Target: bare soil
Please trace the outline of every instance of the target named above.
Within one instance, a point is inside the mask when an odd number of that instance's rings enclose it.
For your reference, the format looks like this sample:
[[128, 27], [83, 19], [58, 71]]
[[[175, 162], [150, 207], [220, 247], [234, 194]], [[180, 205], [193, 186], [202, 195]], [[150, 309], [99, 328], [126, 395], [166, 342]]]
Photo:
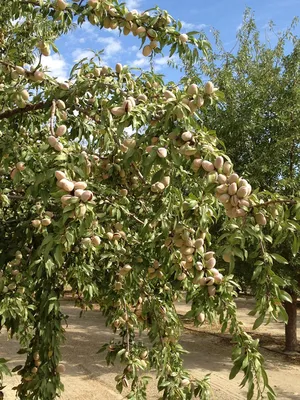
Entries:
[[[62, 377], [65, 387], [65, 391], [61, 398], [63, 400], [112, 400], [125, 399], [116, 391], [114, 378], [120, 371], [120, 366], [107, 367], [103, 353], [96, 354], [97, 350], [113, 336], [109, 328], [105, 327], [105, 321], [100, 312], [96, 310], [87, 312], [80, 318], [78, 309], [74, 308], [72, 302], [65, 299], [62, 303], [63, 312], [69, 315], [68, 324], [66, 331], [66, 341], [62, 349], [63, 361], [66, 367], [66, 372]], [[182, 336], [181, 343], [189, 353], [185, 357], [185, 365], [198, 379], [210, 372], [212, 385], [212, 399], [221, 400], [239, 400], [246, 399], [246, 391], [238, 386], [243, 375], [238, 375], [236, 379], [229, 381], [228, 377], [231, 367], [231, 348], [230, 337], [218, 334], [218, 326], [205, 326], [196, 330], [185, 320], [186, 328]], [[265, 326], [260, 327], [255, 333], [261, 340], [263, 346], [262, 351], [266, 361], [266, 366], [271, 384], [277, 393], [278, 399], [287, 400], [300, 400], [300, 356], [296, 355], [290, 356], [280, 353], [283, 348], [284, 338], [284, 325], [280, 323], [273, 323]], [[23, 363], [24, 357], [16, 354], [19, 347], [17, 342], [13, 340], [8, 341], [3, 332], [0, 336], [1, 357], [9, 358], [11, 367]], [[239, 298], [238, 303], [238, 311], [247, 331], [251, 332], [254, 318], [247, 315], [253, 304], [250, 298]], [[18, 383], [18, 374], [5, 379], [6, 387], [4, 400], [12, 400], [16, 398], [12, 387]], [[160, 397], [156, 390], [154, 375], [153, 381], [149, 384], [148, 400], [156, 400]], [[177, 307], [179, 314], [185, 314], [189, 306], [180, 303]]]

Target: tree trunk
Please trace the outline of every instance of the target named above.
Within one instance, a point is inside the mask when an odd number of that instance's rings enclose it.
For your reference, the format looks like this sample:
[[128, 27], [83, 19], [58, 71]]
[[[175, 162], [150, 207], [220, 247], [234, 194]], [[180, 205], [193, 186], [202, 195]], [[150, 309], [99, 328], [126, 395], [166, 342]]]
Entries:
[[292, 298], [292, 303], [286, 302], [285, 302], [284, 306], [286, 311], [288, 315], [288, 322], [285, 326], [285, 351], [288, 352], [294, 352], [298, 351], [297, 332], [297, 294], [293, 293], [290, 293]]

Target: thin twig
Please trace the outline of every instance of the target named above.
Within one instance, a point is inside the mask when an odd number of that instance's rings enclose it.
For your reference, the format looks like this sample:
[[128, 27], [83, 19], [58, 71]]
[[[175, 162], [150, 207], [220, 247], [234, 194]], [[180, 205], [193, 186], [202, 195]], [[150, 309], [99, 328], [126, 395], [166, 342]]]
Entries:
[[[124, 208], [125, 207], [120, 207], [126, 214], [130, 216], [135, 220], [141, 224], [144, 225], [144, 222], [141, 220], [135, 215], [129, 211]], [[114, 205], [109, 199], [105, 199], [105, 202], [109, 204]]]
[[33, 75], [38, 69], [41, 65], [42, 55], [42, 54], [40, 51], [39, 59], [38, 63], [36, 67], [32, 72]]
[[297, 201], [295, 200], [285, 200], [281, 199], [283, 200], [271, 200], [263, 203], [255, 204], [249, 207], [251, 209], [261, 207], [265, 207], [269, 205], [274, 204], [280, 203], [293, 204], [291, 205], [297, 204]]
[[7, 62], [3, 61], [0, 60], [0, 64], [4, 65], [8, 67], [15, 68], [15, 66], [14, 65]]
[[54, 99], [52, 102], [51, 110], [50, 123], [50, 131], [52, 136], [55, 136], [54, 127], [54, 122], [56, 107], [56, 103]]
[[146, 184], [146, 180], [145, 179], [138, 168], [134, 162], [131, 163], [131, 164], [135, 170], [137, 172], [138, 176], [143, 183]]
[[129, 354], [130, 352], [130, 338], [128, 326], [128, 314], [125, 302], [124, 303], [124, 307], [126, 322], [126, 349]]
[[19, 200], [25, 199], [25, 196], [17, 195], [8, 195], [6, 196], [10, 199], [14, 199]]

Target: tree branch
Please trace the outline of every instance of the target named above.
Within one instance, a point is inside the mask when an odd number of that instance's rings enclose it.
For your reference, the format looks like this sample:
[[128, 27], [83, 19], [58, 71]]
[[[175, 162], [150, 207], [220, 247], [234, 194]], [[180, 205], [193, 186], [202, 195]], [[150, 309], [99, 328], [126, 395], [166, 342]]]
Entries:
[[296, 200], [285, 200], [281, 199], [283, 200], [271, 200], [263, 203], [255, 204], [249, 207], [251, 209], [255, 208], [256, 207], [265, 207], [272, 204], [278, 204], [282, 203], [291, 204], [293, 205], [298, 203], [297, 202]]
[[133, 168], [134, 168], [137, 173], [137, 174], [141, 181], [145, 184], [147, 183], [145, 179], [138, 168], [134, 162], [131, 163], [131, 164]]
[[[20, 0], [21, 5], [22, 4], [29, 5], [38, 6], [36, 7], [41, 7], [40, 3], [38, 1], [32, 0]], [[49, 6], [52, 8], [54, 8], [51, 5]], [[41, 6], [45, 6], [45, 4], [44, 4]]]
[[8, 194], [7, 197], [10, 199], [21, 200], [25, 199], [25, 196], [19, 195], [12, 195]]
[[48, 107], [51, 105], [51, 101], [47, 101], [45, 102], [41, 102], [34, 104], [29, 104], [27, 105], [23, 108], [17, 108], [12, 110], [8, 110], [0, 114], [0, 120], [5, 119], [7, 119], [14, 116], [18, 114], [21, 114], [37, 110], [40, 110]]

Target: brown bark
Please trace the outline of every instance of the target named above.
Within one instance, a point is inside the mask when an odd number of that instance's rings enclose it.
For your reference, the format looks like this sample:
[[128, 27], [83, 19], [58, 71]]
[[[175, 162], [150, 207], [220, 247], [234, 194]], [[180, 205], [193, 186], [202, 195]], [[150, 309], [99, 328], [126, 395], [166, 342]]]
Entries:
[[38, 110], [52, 106], [50, 101], [47, 102], [42, 102], [35, 104], [29, 104], [24, 107], [25, 108], [17, 108], [12, 110], [8, 110], [0, 114], [0, 120], [10, 118], [18, 114], [21, 114], [33, 111]]
[[295, 293], [290, 293], [292, 298], [292, 303], [287, 302], [286, 301], [284, 305], [286, 311], [288, 315], [288, 322], [285, 326], [285, 351], [288, 352], [294, 352], [298, 351], [297, 332], [297, 294]]

